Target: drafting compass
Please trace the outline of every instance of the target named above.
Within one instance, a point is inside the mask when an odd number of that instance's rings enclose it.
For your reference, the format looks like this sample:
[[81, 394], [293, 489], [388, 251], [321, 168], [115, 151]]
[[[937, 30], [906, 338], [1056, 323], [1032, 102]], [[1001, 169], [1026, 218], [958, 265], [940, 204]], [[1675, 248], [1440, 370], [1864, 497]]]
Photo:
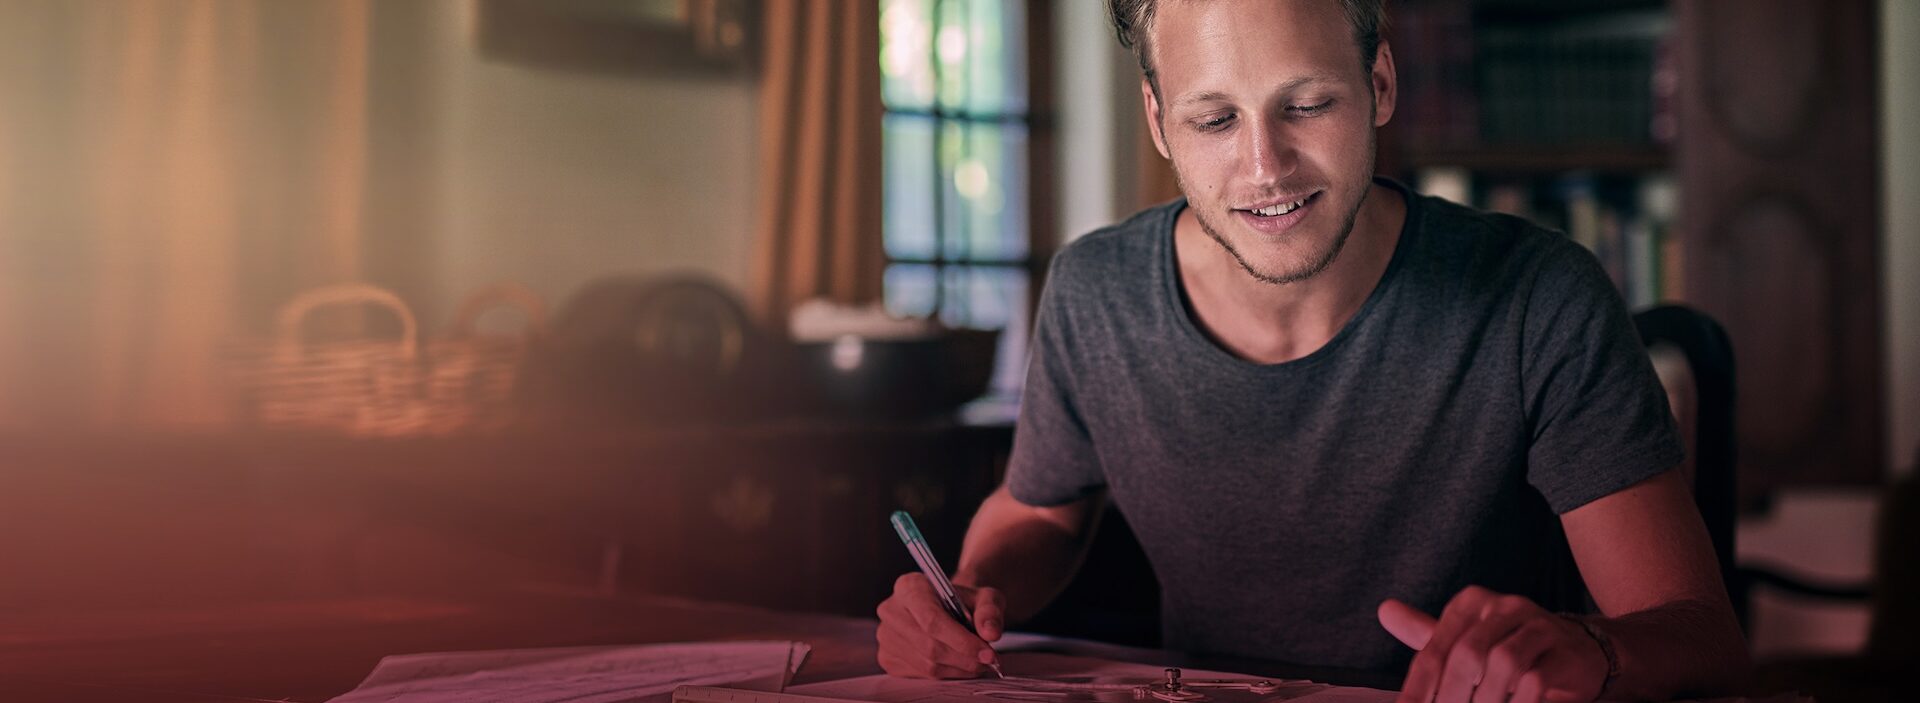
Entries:
[[1180, 668], [1165, 668], [1165, 680], [1136, 687], [1134, 691], [1136, 699], [1150, 697], [1171, 703], [1188, 703], [1207, 699], [1204, 690], [1242, 690], [1261, 695], [1271, 694], [1281, 690], [1277, 682], [1265, 679], [1246, 681], [1210, 680], [1182, 681]]

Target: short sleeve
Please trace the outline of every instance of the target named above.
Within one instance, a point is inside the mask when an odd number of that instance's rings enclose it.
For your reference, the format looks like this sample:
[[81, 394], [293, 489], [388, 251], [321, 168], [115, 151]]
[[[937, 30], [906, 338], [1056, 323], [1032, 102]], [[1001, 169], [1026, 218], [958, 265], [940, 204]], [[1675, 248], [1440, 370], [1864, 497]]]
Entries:
[[1071, 248], [1054, 259], [1039, 304], [1023, 394], [1005, 481], [1010, 493], [1019, 502], [1037, 506], [1053, 506], [1072, 502], [1099, 492], [1106, 484], [1090, 435], [1076, 402], [1074, 380], [1075, 338], [1073, 334], [1071, 301], [1078, 298], [1066, 260]]
[[1592, 253], [1569, 240], [1558, 239], [1549, 247], [1528, 296], [1524, 324], [1522, 380], [1532, 438], [1527, 458], [1527, 478], [1560, 515], [1679, 465], [1685, 455], [1667, 398], [1620, 295]]

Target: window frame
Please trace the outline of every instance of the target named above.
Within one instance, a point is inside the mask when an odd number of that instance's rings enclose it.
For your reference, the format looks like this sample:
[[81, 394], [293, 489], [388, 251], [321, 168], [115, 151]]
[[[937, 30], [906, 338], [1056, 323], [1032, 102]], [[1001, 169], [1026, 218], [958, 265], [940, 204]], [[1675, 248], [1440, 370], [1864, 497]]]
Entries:
[[[945, 108], [940, 103], [937, 87], [940, 65], [937, 55], [931, 59], [936, 78], [936, 95], [928, 107], [898, 107], [881, 100], [882, 123], [894, 116], [929, 119], [932, 125], [935, 175], [933, 205], [934, 239], [931, 257], [896, 256], [883, 248], [884, 271], [899, 265], [921, 265], [933, 268], [934, 305], [927, 315], [938, 320], [948, 307], [947, 278], [954, 270], [1010, 270], [1024, 273], [1026, 284], [1025, 314], [1013, 317], [1026, 323], [1027, 330], [1003, 329], [1005, 334], [1018, 334], [1019, 344], [1003, 344], [1002, 351], [1020, 354], [1018, 368], [1024, 368], [1026, 349], [1048, 265], [1058, 248], [1055, 160], [1055, 121], [1053, 103], [1052, 11], [1050, 2], [1021, 2], [1016, 5], [1024, 11], [1025, 111], [975, 112]], [[1017, 125], [1025, 127], [1026, 255], [1019, 257], [995, 258], [949, 255], [944, 192], [951, 184], [953, 168], [941, 154], [941, 134], [950, 125], [960, 125], [963, 129], [978, 125]], [[1000, 1], [996, 0], [933, 0], [933, 35], [940, 31], [943, 6], [949, 2]], [[1025, 379], [1014, 378], [1011, 385], [1017, 389]], [[937, 52], [937, 42], [929, 42], [928, 51]]]

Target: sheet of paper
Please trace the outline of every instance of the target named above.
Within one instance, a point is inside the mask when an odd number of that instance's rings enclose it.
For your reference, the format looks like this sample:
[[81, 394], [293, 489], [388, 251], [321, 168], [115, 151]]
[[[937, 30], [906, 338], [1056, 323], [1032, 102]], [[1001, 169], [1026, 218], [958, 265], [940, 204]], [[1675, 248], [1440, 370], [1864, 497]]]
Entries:
[[810, 653], [810, 645], [797, 642], [715, 642], [630, 646], [553, 648], [398, 655], [385, 657], [355, 690], [333, 699], [329, 703], [619, 703], [667, 699], [679, 685], [720, 686], [770, 692], [782, 690]]
[[[793, 687], [787, 692], [802, 695], [888, 703], [1160, 703], [1157, 698], [1135, 699], [1131, 687], [1164, 680], [1164, 667], [1037, 652], [1003, 652], [1001, 662], [1010, 680], [987, 678], [951, 681], [937, 681], [871, 676]], [[1279, 701], [1300, 701], [1306, 703], [1390, 703], [1396, 694], [1374, 689], [1331, 686], [1304, 681], [1280, 680], [1276, 692], [1257, 694], [1244, 689], [1202, 689], [1208, 703], [1267, 703]], [[1261, 677], [1202, 670], [1182, 670], [1184, 682], [1215, 681], [1252, 682]]]

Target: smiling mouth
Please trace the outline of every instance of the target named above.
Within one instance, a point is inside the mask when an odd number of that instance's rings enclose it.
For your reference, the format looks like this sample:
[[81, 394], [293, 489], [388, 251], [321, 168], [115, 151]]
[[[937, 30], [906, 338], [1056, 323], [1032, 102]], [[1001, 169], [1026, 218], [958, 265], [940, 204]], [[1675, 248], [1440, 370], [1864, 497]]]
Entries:
[[1284, 216], [1294, 212], [1316, 200], [1322, 192], [1316, 191], [1296, 200], [1271, 204], [1263, 207], [1247, 209], [1239, 209], [1239, 211], [1262, 218], [1271, 218]]
[[1272, 217], [1286, 214], [1306, 205], [1304, 204], [1314, 196], [1310, 195], [1295, 201], [1276, 204], [1261, 208], [1252, 209], [1248, 211], [1263, 217]]

